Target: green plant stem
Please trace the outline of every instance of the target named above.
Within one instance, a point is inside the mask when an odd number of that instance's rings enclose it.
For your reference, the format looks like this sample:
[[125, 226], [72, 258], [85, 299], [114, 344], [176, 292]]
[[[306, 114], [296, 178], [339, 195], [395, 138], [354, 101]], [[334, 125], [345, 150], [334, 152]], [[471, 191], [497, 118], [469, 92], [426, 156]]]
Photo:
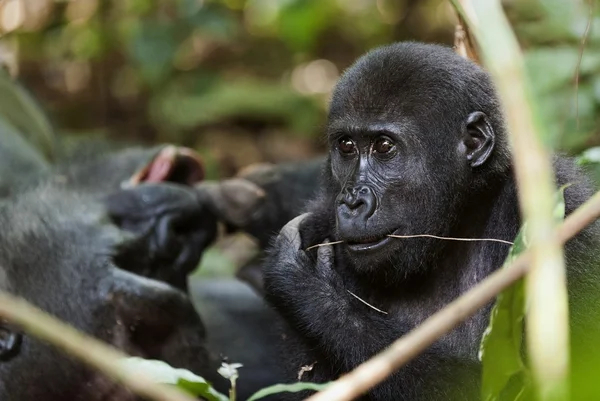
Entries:
[[0, 317], [17, 325], [26, 332], [63, 350], [120, 383], [137, 394], [146, 398], [157, 401], [195, 401], [195, 398], [189, 396], [174, 387], [156, 383], [146, 378], [141, 374], [132, 374], [125, 369], [121, 367], [120, 361], [128, 356], [112, 347], [80, 332], [68, 325], [49, 315], [20, 298], [16, 297], [0, 290]]
[[[498, 270], [467, 292], [427, 319], [419, 326], [396, 341], [389, 347], [333, 383], [324, 390], [310, 397], [306, 401], [349, 401], [362, 394], [384, 380], [390, 375], [425, 350], [441, 337], [450, 331], [491, 301], [501, 292], [522, 277], [529, 271], [528, 266], [532, 259], [531, 250], [522, 253], [508, 268]], [[597, 219], [600, 215], [600, 192], [597, 192], [592, 198], [566, 218], [564, 222], [557, 230], [557, 237], [562, 244]]]
[[494, 78], [504, 107], [513, 150], [514, 167], [519, 190], [519, 198], [523, 217], [528, 223], [527, 235], [530, 246], [532, 263], [526, 284], [527, 307], [526, 322], [527, 349], [532, 370], [540, 399], [544, 401], [569, 400], [569, 332], [568, 301], [563, 252], [554, 228], [553, 213], [553, 196], [555, 190], [552, 164], [544, 142], [542, 122], [535, 113], [532, 93], [525, 71], [524, 62], [516, 39], [504, 14], [500, 0], [453, 0], [452, 2], [468, 25], [478, 43], [483, 62]]

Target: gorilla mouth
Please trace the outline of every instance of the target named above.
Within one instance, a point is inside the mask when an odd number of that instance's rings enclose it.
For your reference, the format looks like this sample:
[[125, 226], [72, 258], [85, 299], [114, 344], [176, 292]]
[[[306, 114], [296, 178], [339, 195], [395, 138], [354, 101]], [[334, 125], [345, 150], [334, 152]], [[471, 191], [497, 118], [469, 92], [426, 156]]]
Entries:
[[389, 242], [393, 239], [386, 235], [385, 236], [375, 237], [367, 237], [363, 239], [358, 240], [354, 239], [345, 241], [349, 250], [353, 252], [370, 252], [378, 250], [385, 246]]
[[165, 146], [152, 161], [132, 176], [129, 183], [136, 185], [145, 182], [153, 183], [170, 182], [192, 186], [204, 179], [204, 167], [200, 155], [191, 149], [183, 147], [169, 146]]

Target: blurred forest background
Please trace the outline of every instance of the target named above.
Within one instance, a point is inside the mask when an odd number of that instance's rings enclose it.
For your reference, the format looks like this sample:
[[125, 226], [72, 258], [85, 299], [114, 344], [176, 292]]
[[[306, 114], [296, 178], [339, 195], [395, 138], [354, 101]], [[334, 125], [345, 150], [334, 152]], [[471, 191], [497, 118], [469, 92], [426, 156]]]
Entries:
[[[71, 140], [94, 138], [146, 143], [171, 142], [192, 147], [204, 155], [209, 179], [226, 178], [250, 163], [294, 161], [308, 158], [325, 151], [320, 133], [325, 119], [329, 94], [339, 75], [359, 56], [375, 46], [401, 40], [415, 40], [453, 45], [456, 16], [448, 0], [0, 0], [0, 62], [25, 85], [48, 113], [59, 136]], [[551, 130], [546, 136], [557, 149], [577, 156], [587, 150], [583, 162], [593, 161], [599, 178], [600, 142], [600, 9], [593, 0], [507, 0], [503, 4], [524, 51], [538, 105]], [[218, 245], [204, 255], [202, 271], [209, 275], [234, 270], [248, 255], [226, 251], [231, 247]], [[25, 121], [17, 121], [10, 102], [0, 94], [0, 117], [24, 129]]]
[[[0, 61], [25, 84], [50, 115], [59, 133], [77, 138], [93, 136], [148, 143], [174, 142], [195, 148], [206, 157], [209, 178], [224, 178], [250, 163], [262, 161], [277, 162], [303, 159], [324, 151], [320, 136], [329, 94], [340, 73], [365, 51], [378, 45], [400, 40], [415, 40], [452, 44], [456, 18], [448, 0], [27, 0], [0, 0]], [[591, 29], [584, 44], [582, 39], [591, 20], [592, 0], [511, 0], [504, 5], [526, 55], [531, 78], [545, 117], [550, 120], [556, 147], [574, 154], [600, 143], [600, 29]], [[585, 45], [577, 86], [575, 80], [583, 46]], [[600, 19], [600, 7], [594, 7], [593, 20]]]

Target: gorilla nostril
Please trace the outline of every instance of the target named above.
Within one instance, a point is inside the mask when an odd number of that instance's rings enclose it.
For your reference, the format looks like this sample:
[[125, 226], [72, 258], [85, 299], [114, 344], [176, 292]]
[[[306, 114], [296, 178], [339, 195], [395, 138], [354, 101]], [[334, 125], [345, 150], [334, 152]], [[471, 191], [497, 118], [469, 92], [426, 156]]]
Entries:
[[374, 191], [368, 185], [355, 185], [344, 188], [343, 194], [340, 198], [340, 205], [344, 205], [351, 211], [353, 216], [360, 216], [368, 218], [375, 212], [376, 202]]

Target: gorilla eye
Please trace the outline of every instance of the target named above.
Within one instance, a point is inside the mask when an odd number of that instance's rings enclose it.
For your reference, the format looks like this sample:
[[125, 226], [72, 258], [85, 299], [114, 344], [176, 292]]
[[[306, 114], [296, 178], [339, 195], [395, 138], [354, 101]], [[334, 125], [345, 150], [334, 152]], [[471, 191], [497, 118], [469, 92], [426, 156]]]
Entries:
[[381, 154], [386, 154], [390, 152], [394, 149], [395, 145], [394, 144], [389, 138], [381, 137], [376, 140], [373, 146], [374, 153], [375, 152]]
[[356, 147], [354, 142], [348, 137], [342, 137], [338, 142], [338, 148], [342, 153], [346, 154], [350, 154], [355, 152], [356, 151]]

